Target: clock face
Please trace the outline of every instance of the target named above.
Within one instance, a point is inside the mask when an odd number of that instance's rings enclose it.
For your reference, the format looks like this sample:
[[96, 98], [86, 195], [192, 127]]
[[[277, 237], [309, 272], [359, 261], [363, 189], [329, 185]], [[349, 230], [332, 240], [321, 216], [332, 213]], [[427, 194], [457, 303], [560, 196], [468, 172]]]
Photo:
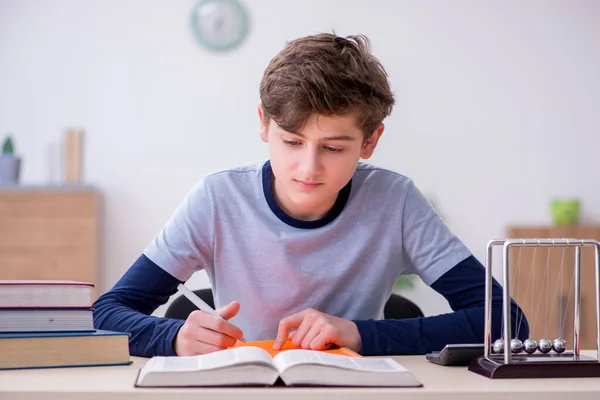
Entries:
[[224, 51], [232, 49], [241, 43], [245, 37], [248, 31], [248, 16], [243, 6], [236, 0], [201, 0], [199, 4], [193, 9], [191, 16], [191, 25], [193, 33], [200, 44], [212, 50], [219, 51]]

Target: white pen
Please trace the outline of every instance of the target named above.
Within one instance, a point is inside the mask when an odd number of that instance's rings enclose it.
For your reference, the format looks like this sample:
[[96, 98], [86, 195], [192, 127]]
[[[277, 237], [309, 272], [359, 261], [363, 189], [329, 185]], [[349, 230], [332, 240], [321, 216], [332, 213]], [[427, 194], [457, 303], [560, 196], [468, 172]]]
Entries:
[[[179, 292], [183, 295], [199, 309], [208, 313], [216, 316], [222, 319], [222, 316], [211, 307], [199, 297], [192, 291], [182, 284], [179, 284], [177, 288]], [[238, 339], [243, 343], [247, 342], [242, 338]]]

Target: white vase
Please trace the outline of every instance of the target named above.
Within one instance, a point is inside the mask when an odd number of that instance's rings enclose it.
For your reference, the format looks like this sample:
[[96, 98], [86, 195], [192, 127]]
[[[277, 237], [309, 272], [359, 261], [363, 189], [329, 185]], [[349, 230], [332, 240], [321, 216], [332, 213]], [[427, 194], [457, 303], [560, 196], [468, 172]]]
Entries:
[[21, 158], [11, 155], [0, 155], [0, 185], [17, 185], [19, 181]]

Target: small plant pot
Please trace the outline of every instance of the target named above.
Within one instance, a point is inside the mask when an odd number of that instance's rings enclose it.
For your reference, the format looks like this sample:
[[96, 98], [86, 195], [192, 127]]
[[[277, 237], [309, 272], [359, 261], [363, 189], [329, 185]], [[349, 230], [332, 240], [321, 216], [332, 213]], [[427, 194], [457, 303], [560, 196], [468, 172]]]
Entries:
[[550, 204], [550, 210], [552, 219], [555, 225], [562, 226], [574, 225], [579, 222], [580, 214], [580, 202], [576, 199], [553, 199]]
[[17, 185], [19, 181], [21, 160], [21, 158], [10, 155], [0, 155], [0, 185]]

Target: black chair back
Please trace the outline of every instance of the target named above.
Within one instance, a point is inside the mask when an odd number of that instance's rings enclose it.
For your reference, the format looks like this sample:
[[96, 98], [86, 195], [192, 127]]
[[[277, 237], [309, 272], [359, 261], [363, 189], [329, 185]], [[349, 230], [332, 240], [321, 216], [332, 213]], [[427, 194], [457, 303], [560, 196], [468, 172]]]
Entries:
[[[384, 319], [403, 319], [424, 317], [424, 315], [419, 307], [411, 301], [400, 295], [393, 293], [385, 304], [384, 311]], [[191, 312], [197, 309], [188, 299], [183, 296], [178, 296], [170, 305], [165, 313], [165, 317], [169, 318], [186, 320]], [[195, 290], [194, 293], [214, 309], [215, 306], [212, 291], [209, 287], [205, 289]]]

